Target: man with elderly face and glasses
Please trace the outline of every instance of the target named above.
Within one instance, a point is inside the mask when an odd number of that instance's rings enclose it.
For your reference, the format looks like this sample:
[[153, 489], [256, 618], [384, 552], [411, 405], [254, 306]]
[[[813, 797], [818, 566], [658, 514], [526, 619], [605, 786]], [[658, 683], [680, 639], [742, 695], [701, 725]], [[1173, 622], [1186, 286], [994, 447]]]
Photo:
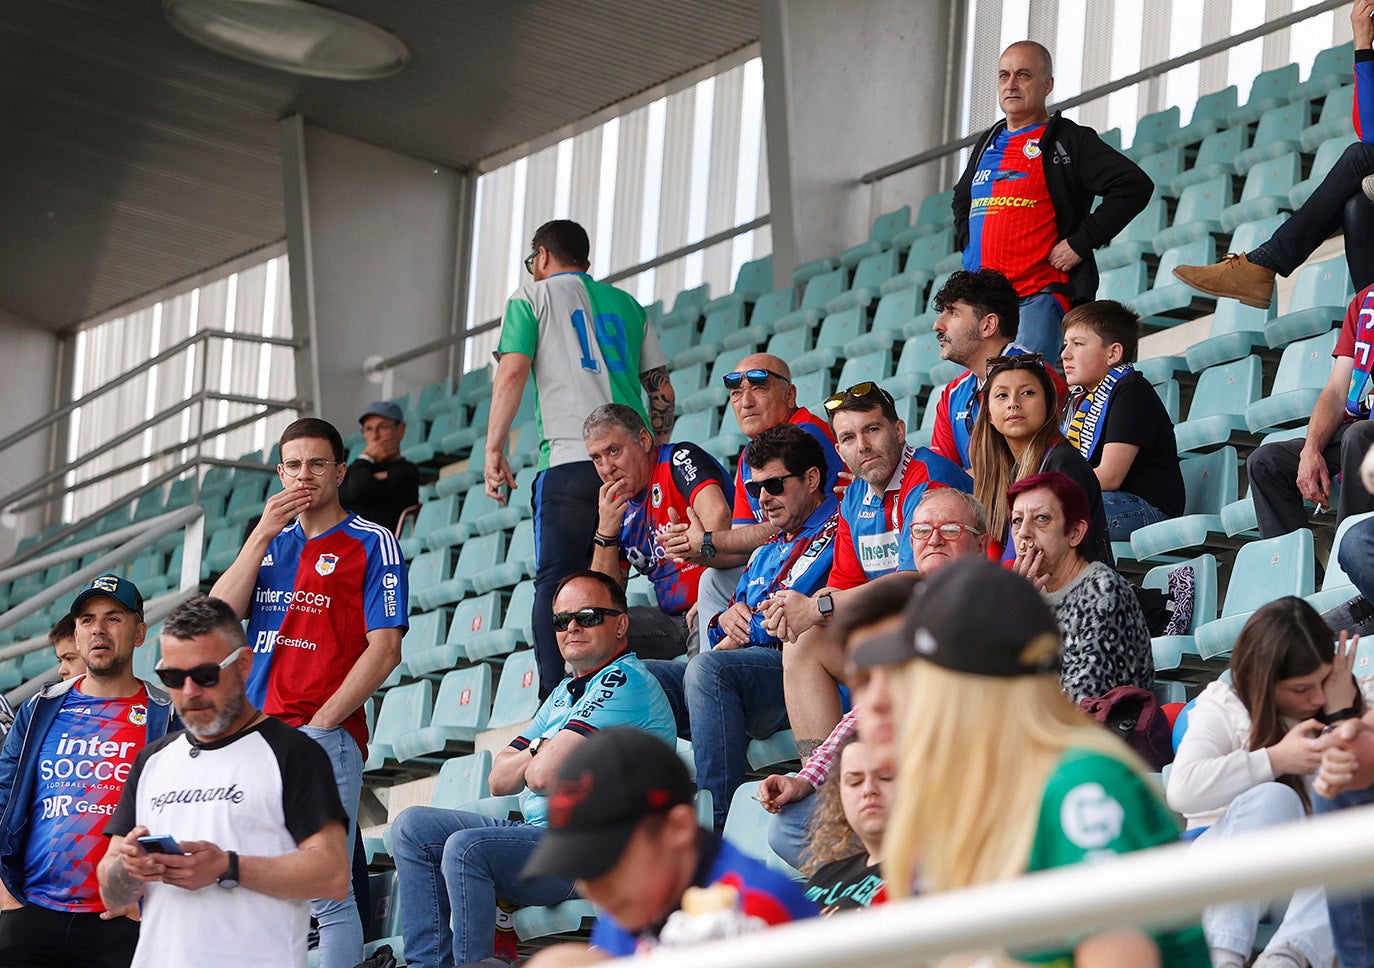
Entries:
[[906, 445], [906, 426], [898, 417], [892, 396], [875, 383], [865, 382], [834, 394], [823, 404], [836, 438], [837, 451], [855, 476], [842, 500], [832, 572], [824, 588], [809, 596], [795, 590], [782, 590], [764, 604], [765, 628], [783, 641], [784, 677], [789, 718], [803, 761], [834, 727], [843, 714], [839, 689], [843, 660], [841, 646], [819, 628], [845, 607], [846, 595], [858, 585], [912, 565], [902, 533], [907, 520], [928, 489], [953, 488], [971, 492], [974, 482], [958, 465], [926, 448], [914, 449]]
[[[692, 561], [709, 567], [699, 583], [698, 604], [703, 632], [701, 651], [711, 648], [704, 633], [706, 619], [727, 607], [739, 579], [740, 569], [751, 553], [776, 532], [753, 492], [747, 486], [755, 472], [741, 459], [735, 483], [732, 524], [728, 530], [711, 530], [697, 517], [689, 513], [687, 520], [664, 533], [663, 546], [678, 561]], [[734, 371], [722, 378], [740, 431], [751, 441], [768, 429], [789, 424], [798, 427], [816, 439], [824, 456], [824, 489], [833, 489], [844, 466], [835, 448], [833, 434], [827, 423], [798, 403], [788, 364], [776, 356], [759, 353], [744, 357]]]
[[[281, 435], [279, 473], [284, 490], [268, 498], [262, 515], [230, 568], [216, 581], [211, 593], [248, 619], [248, 641], [255, 657], [247, 683], [248, 702], [308, 734], [325, 749], [332, 764], [341, 802], [349, 816], [349, 839], [353, 837], [368, 737], [363, 705], [399, 663], [401, 638], [408, 624], [408, 572], [392, 531], [342, 509], [338, 490], [345, 474], [343, 443], [336, 428], [325, 420], [305, 417], [290, 424]], [[353, 968], [362, 958], [362, 925], [351, 891], [346, 900], [319, 900], [312, 911], [320, 926], [321, 968]]]
[[[982, 395], [990, 359], [1027, 353], [1028, 349], [1014, 342], [1020, 312], [1016, 291], [1006, 277], [994, 270], [983, 269], [976, 272], [956, 271], [933, 297], [933, 303], [939, 313], [933, 325], [940, 347], [941, 358], [963, 365], [968, 371], [945, 386], [939, 397], [931, 449], [966, 468], [971, 468], [970, 447], [972, 431], [982, 403]], [[1051, 367], [1047, 367], [1056, 388], [1058, 399], [1066, 399], [1068, 389], [1062, 377]]]
[[[99, 869], [101, 894], [111, 912], [136, 915], [141, 898], [143, 923], [134, 966], [221, 962], [301, 968], [307, 964], [306, 940], [311, 897], [343, 898], [349, 891], [347, 816], [337, 794], [329, 761], [317, 743], [277, 720], [262, 714], [245, 698], [245, 681], [254, 658], [233, 608], [202, 595], [175, 608], [164, 621], [157, 674], [170, 692], [185, 728], [139, 753], [118, 805], [104, 831], [111, 843]], [[175, 849], [139, 843], [150, 836], [175, 841]]]
[[173, 719], [170, 699], [161, 689], [134, 676], [132, 655], [145, 636], [142, 595], [132, 582], [114, 575], [100, 575], [76, 595], [70, 608], [78, 650], [87, 664], [85, 674], [48, 686], [20, 706], [0, 757], [0, 876], [8, 893], [0, 923], [0, 964], [15, 966], [62, 964], [129, 966], [140, 933], [137, 921], [108, 910], [100, 895], [95, 868], [106, 850], [101, 833], [119, 798], [138, 751], [166, 734]]
[[518, 823], [451, 809], [410, 806], [399, 815], [392, 828], [394, 858], [402, 898], [402, 925], [407, 963], [417, 968], [505, 964], [492, 956], [498, 897], [519, 905], [549, 905], [574, 897], [573, 881], [553, 876], [524, 880], [520, 873], [548, 827], [549, 793], [567, 756], [598, 731], [615, 726], [633, 726], [669, 743], [676, 741], [673, 713], [661, 689], [639, 659], [628, 651], [627, 599], [617, 580], [594, 570], [566, 575], [556, 590], [552, 620], [561, 654], [574, 674], [562, 680], [528, 724], [493, 761], [489, 788], [494, 795], [521, 794], [524, 821]]
[[838, 500], [825, 486], [825, 456], [815, 437], [797, 426], [785, 424], [761, 432], [749, 445], [743, 458], [753, 473], [747, 484], [776, 533], [755, 551], [740, 578], [731, 603], [706, 624], [711, 648], [687, 662], [655, 661], [647, 663], [673, 704], [680, 734], [693, 740], [699, 785], [712, 793], [716, 829], [723, 828], [731, 797], [743, 778], [749, 739], [762, 738], [787, 727], [787, 708], [784, 698], [781, 641], [766, 629], [763, 603], [787, 588], [809, 596], [826, 583], [833, 561], [838, 525]]
[[508, 437], [530, 374], [534, 377], [541, 443], [533, 494], [525, 498], [533, 507], [536, 559], [533, 631], [542, 698], [547, 696], [563, 677], [564, 668], [549, 621], [555, 585], [569, 572], [589, 566], [593, 535], [597, 526], [599, 478], [583, 446], [582, 421], [598, 405], [615, 402], [633, 408], [651, 430], [656, 444], [668, 444], [674, 420], [675, 397], [658, 337], [639, 302], [628, 293], [590, 277], [590, 242], [584, 228], [566, 219], [547, 222], [535, 230], [525, 268], [533, 276], [508, 299], [501, 326], [485, 448], [484, 481], [487, 495], [505, 504], [516, 484], [505, 454]]

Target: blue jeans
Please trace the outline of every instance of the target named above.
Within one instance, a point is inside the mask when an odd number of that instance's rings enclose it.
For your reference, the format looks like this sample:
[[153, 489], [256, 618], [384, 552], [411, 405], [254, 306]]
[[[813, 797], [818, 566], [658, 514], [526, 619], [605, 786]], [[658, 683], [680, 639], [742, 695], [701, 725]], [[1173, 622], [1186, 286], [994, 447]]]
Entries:
[[1043, 354], [1046, 361], [1058, 365], [1063, 342], [1062, 321], [1065, 311], [1058, 298], [1051, 293], [1040, 293], [1020, 299], [1019, 308], [1019, 325], [1015, 342], [1030, 351]]
[[[1220, 819], [1197, 838], [1199, 843], [1301, 820], [1306, 816], [1301, 800], [1292, 788], [1278, 782], [1265, 782], [1251, 788], [1235, 798]], [[1331, 924], [1327, 916], [1327, 900], [1324, 890], [1320, 886], [1296, 890], [1287, 901], [1281, 922], [1268, 947], [1286, 944], [1301, 952], [1311, 965], [1331, 965], [1334, 956]], [[1203, 911], [1202, 923], [1208, 945], [1248, 956], [1252, 949], [1258, 923], [1271, 904], [1262, 898], [1212, 905]], [[1283, 906], [1280, 898], [1273, 906], [1276, 910]]]
[[707, 634], [711, 618], [731, 605], [740, 577], [744, 571], [744, 565], [726, 569], [708, 568], [701, 573], [698, 586], [697, 615], [698, 642], [696, 648], [688, 651], [690, 655], [707, 652], [712, 648]]
[[[1328, 914], [1340, 968], [1374, 968], [1374, 893], [1360, 896], [1328, 897]], [[1350, 791], [1331, 799], [1313, 795], [1314, 813], [1321, 814], [1374, 803], [1374, 789]]]
[[1126, 541], [1137, 528], [1165, 520], [1167, 516], [1137, 495], [1124, 491], [1104, 491], [1102, 493], [1102, 501], [1105, 515], [1107, 519], [1109, 536], [1112, 541]]
[[[363, 927], [350, 882], [350, 895], [343, 900], [319, 899], [312, 901], [311, 911], [320, 928], [319, 968], [354, 968], [362, 959]], [[348, 816], [348, 842], [351, 846], [356, 830], [356, 818], [362, 785], [363, 757], [357, 742], [342, 726], [329, 729], [301, 726], [298, 730], [308, 736], [325, 750], [333, 770], [340, 799]]]
[[558, 582], [569, 573], [590, 567], [592, 540], [598, 521], [597, 502], [601, 481], [590, 460], [551, 467], [536, 476], [531, 498], [536, 550], [536, 568], [532, 628], [540, 681], [539, 694], [541, 700], [547, 697], [565, 676], [565, 662], [558, 649], [552, 625], [553, 598]]
[[[1338, 562], [1357, 589], [1368, 600], [1374, 603], [1374, 517], [1353, 525], [1347, 530], [1337, 551]], [[1351, 486], [1361, 486], [1357, 483]]]
[[392, 825], [393, 851], [400, 893], [402, 929], [407, 963], [414, 968], [438, 968], [455, 964], [460, 966], [492, 957], [498, 898], [523, 906], [551, 905], [575, 897], [572, 881], [553, 878], [521, 879], [520, 872], [543, 835], [545, 828], [460, 811], [418, 806], [405, 809]]
[[788, 727], [784, 697], [781, 651], [761, 646], [703, 652], [685, 664], [673, 661], [649, 661], [645, 663], [665, 691], [676, 716], [680, 735], [691, 735], [699, 786], [712, 793], [715, 829], [723, 829], [734, 791], [743, 782], [750, 738], [763, 738]]
[[807, 828], [818, 803], [818, 796], [814, 794], [801, 800], [785, 804], [777, 814], [773, 815], [769, 823], [768, 836], [769, 845], [772, 851], [794, 868], [800, 870], [802, 865], [802, 850], [809, 840]]

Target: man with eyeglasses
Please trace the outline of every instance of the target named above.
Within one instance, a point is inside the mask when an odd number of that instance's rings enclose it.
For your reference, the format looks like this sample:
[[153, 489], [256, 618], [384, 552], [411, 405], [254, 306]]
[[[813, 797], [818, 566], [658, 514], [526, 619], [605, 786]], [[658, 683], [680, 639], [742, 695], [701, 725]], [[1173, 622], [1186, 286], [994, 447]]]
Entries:
[[346, 830], [348, 819], [336, 791], [329, 760], [316, 742], [258, 710], [246, 700], [245, 683], [254, 659], [237, 616], [227, 603], [201, 595], [177, 607], [166, 617], [161, 637], [162, 657], [155, 671], [170, 693], [186, 730], [168, 736], [139, 753], [117, 806], [104, 830], [110, 844], [99, 868], [101, 893], [111, 913], [137, 915], [141, 899], [143, 925], [133, 966], [140, 968], [177, 964], [250, 964], [267, 968], [305, 968], [311, 897], [346, 897], [350, 878]]
[[628, 651], [627, 602], [617, 580], [589, 569], [566, 576], [556, 587], [552, 619], [561, 655], [572, 671], [543, 703], [530, 723], [495, 757], [489, 779], [493, 795], [521, 794], [524, 822], [513, 822], [458, 810], [414, 806], [402, 811], [392, 826], [393, 853], [402, 900], [402, 925], [407, 963], [415, 968], [505, 964], [492, 956], [498, 898], [523, 906], [554, 904], [575, 896], [572, 880], [548, 876], [525, 881], [520, 873], [547, 829], [551, 794], [563, 761], [591, 735], [614, 726], [633, 726], [669, 743], [675, 743], [676, 729], [672, 710], [661, 688], [639, 659]]
[[[971, 466], [969, 448], [972, 432], [981, 405], [982, 390], [988, 375], [988, 361], [999, 357], [1025, 354], [1031, 351], [1013, 341], [1017, 333], [1020, 308], [1016, 291], [1005, 276], [991, 268], [972, 272], [961, 270], [953, 273], [931, 301], [939, 313], [933, 325], [940, 347], [940, 357], [966, 367], [968, 371], [945, 386], [939, 397], [931, 449], [968, 470]], [[1061, 401], [1067, 398], [1068, 388], [1061, 375], [1051, 366], [1046, 366]]]
[[783, 641], [784, 679], [789, 718], [803, 761], [830, 732], [844, 713], [838, 688], [843, 676], [843, 646], [817, 626], [830, 622], [853, 588], [911, 564], [903, 534], [904, 525], [927, 490], [949, 487], [971, 492], [974, 482], [957, 464], [926, 448], [914, 449], [906, 444], [906, 425], [898, 416], [892, 396], [874, 382], [864, 382], [832, 395], [824, 403], [840, 456], [855, 475], [841, 502], [833, 568], [824, 588], [809, 596], [792, 589], [780, 591], [763, 606], [766, 629]]
[[733, 793], [743, 780], [747, 747], [751, 738], [763, 738], [787, 727], [781, 641], [765, 627], [764, 603], [787, 588], [809, 596], [825, 585], [832, 566], [838, 529], [838, 501], [825, 483], [825, 454], [814, 436], [796, 425], [785, 423], [757, 434], [743, 456], [752, 473], [746, 487], [761, 507], [774, 534], [752, 554], [727, 608], [709, 619], [706, 630], [711, 647], [686, 663], [657, 661], [647, 663], [673, 705], [681, 735], [692, 739], [699, 785], [712, 793], [716, 828], [722, 830]]
[[387, 401], [375, 401], [366, 407], [359, 419], [365, 446], [348, 469], [340, 490], [340, 505], [368, 520], [395, 531], [401, 515], [406, 509], [419, 504], [419, 471], [416, 465], [401, 456], [401, 446], [406, 430], [403, 413], [397, 404]]
[[[592, 536], [597, 526], [599, 477], [587, 456], [581, 432], [584, 417], [600, 404], [617, 403], [634, 408], [650, 429], [657, 444], [668, 444], [674, 420], [675, 399], [664, 354], [652, 324], [634, 296], [589, 276], [590, 241], [582, 226], [566, 219], [543, 223], [534, 234], [525, 267], [532, 277], [507, 302], [499, 339], [485, 449], [484, 481], [487, 494], [504, 505], [515, 482], [504, 450], [528, 378], [533, 371], [542, 441], [531, 501], [534, 519], [536, 565], [533, 628], [542, 699], [562, 680], [564, 669], [548, 619], [556, 584], [564, 575], [590, 565]], [[647, 409], [640, 391], [648, 396]]]
[[108, 910], [100, 895], [96, 869], [106, 850], [102, 830], [116, 806], [138, 751], [162, 738], [174, 724], [171, 701], [163, 690], [134, 676], [132, 657], [146, 635], [143, 597], [134, 583], [110, 573], [96, 578], [76, 595], [68, 612], [74, 620], [77, 647], [86, 665], [86, 673], [46, 687], [20, 706], [0, 757], [0, 876], [8, 893], [0, 921], [0, 964], [14, 967], [62, 964], [129, 966], [139, 937], [138, 921]]
[[[705, 636], [706, 621], [729, 604], [745, 562], [753, 551], [774, 535], [776, 531], [748, 486], [754, 472], [745, 461], [740, 461], [735, 482], [731, 528], [713, 531], [691, 512], [684, 522], [665, 531], [662, 545], [678, 561], [693, 561], [708, 567], [698, 585], [698, 605], [703, 633], [701, 645], [702, 652], [711, 647]], [[778, 357], [761, 353], [747, 356], [723, 380], [739, 429], [751, 442], [766, 430], [783, 425], [797, 426], [818, 441], [824, 456], [824, 486], [827, 491], [834, 487], [844, 466], [835, 448], [833, 435], [828, 424], [798, 402], [787, 363]]]
[[[335, 426], [318, 418], [303, 418], [290, 424], [281, 435], [279, 473], [284, 490], [268, 497], [261, 517], [234, 562], [215, 583], [211, 593], [249, 620], [247, 634], [255, 657], [247, 684], [248, 702], [312, 737], [328, 754], [353, 838], [368, 737], [363, 705], [399, 663], [401, 638], [408, 624], [408, 573], [396, 539], [390, 530], [342, 509], [338, 492], [345, 473], [343, 443]], [[362, 924], [351, 890], [346, 900], [320, 899], [312, 911], [320, 926], [320, 968], [353, 968], [362, 958]]]

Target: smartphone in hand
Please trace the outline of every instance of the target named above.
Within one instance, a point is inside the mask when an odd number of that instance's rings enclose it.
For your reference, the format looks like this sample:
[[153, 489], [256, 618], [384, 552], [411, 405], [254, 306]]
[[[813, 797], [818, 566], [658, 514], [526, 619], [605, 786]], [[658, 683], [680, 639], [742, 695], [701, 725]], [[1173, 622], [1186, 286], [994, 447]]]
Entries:
[[158, 853], [170, 855], [180, 855], [184, 854], [175, 838], [168, 835], [158, 835], [156, 836], [146, 836], [137, 838], [137, 843], [148, 853]]

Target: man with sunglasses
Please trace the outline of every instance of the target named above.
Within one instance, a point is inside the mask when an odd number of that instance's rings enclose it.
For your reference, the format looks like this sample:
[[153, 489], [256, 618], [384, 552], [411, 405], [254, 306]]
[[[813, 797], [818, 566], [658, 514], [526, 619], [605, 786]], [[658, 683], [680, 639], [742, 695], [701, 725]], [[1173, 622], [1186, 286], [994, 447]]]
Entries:
[[763, 606], [766, 629], [783, 640], [784, 676], [789, 717], [803, 761], [834, 727], [843, 713], [839, 691], [843, 660], [841, 644], [816, 627], [831, 620], [849, 591], [872, 579], [892, 573], [903, 564], [904, 526], [927, 490], [948, 487], [970, 492], [974, 483], [959, 465], [926, 448], [914, 449], [906, 444], [906, 425], [898, 416], [892, 396], [874, 382], [864, 382], [832, 395], [824, 403], [840, 456], [855, 475], [841, 503], [833, 567], [825, 587], [809, 596], [792, 589], [781, 590]]
[[171, 701], [164, 691], [134, 676], [132, 656], [146, 634], [143, 597], [134, 583], [112, 574], [97, 577], [74, 597], [69, 613], [75, 621], [75, 641], [87, 668], [85, 674], [48, 686], [20, 706], [0, 757], [0, 876], [8, 893], [0, 923], [0, 964], [10, 966], [65, 964], [129, 966], [140, 934], [137, 922], [108, 911], [100, 896], [96, 867], [106, 850], [102, 830], [115, 808], [139, 750], [163, 737], [174, 724]]
[[[164, 621], [157, 674], [170, 692], [185, 729], [145, 748], [137, 757], [118, 805], [105, 829], [110, 844], [99, 870], [102, 896], [112, 912], [136, 914], [141, 898], [143, 923], [134, 964], [138, 968], [176, 964], [235, 964], [305, 968], [311, 897], [346, 897], [349, 883], [348, 817], [339, 799], [328, 759], [317, 743], [274, 718], [263, 715], [245, 697], [245, 681], [254, 659], [235, 611], [219, 600], [200, 595], [174, 609]], [[139, 844], [146, 837], [166, 837], [177, 843], [174, 853]]]
[[597, 571], [579, 571], [564, 577], [556, 590], [551, 620], [563, 659], [573, 671], [540, 706], [533, 719], [494, 759], [489, 786], [494, 795], [522, 794], [523, 823], [443, 808], [409, 807], [392, 824], [393, 853], [402, 899], [402, 925], [407, 963], [415, 968], [502, 964], [492, 956], [497, 897], [522, 906], [554, 904], [575, 896], [572, 881], [551, 876], [525, 881], [520, 873], [547, 829], [550, 806], [548, 796], [568, 755], [598, 731], [616, 726], [632, 726], [673, 744], [676, 733], [673, 712], [664, 693], [642, 662], [629, 651], [625, 593], [616, 580]]
[[[945, 386], [939, 397], [931, 449], [968, 470], [971, 466], [969, 448], [972, 432], [982, 401], [982, 389], [987, 379], [990, 359], [1026, 354], [1031, 351], [1013, 341], [1017, 333], [1020, 308], [1015, 289], [1004, 275], [990, 268], [972, 272], [960, 270], [953, 273], [931, 301], [939, 314], [932, 325], [940, 345], [940, 357], [966, 367], [968, 371]], [[1067, 399], [1068, 387], [1060, 374], [1051, 366], [1046, 366], [1060, 400]]]
[[[581, 430], [584, 417], [602, 403], [617, 403], [632, 407], [652, 430], [655, 442], [666, 445], [673, 425], [675, 400], [663, 352], [654, 329], [637, 300], [628, 293], [590, 277], [590, 242], [583, 226], [568, 220], [553, 220], [537, 228], [525, 266], [532, 277], [507, 302], [500, 333], [485, 450], [484, 482], [487, 494], [504, 505], [516, 483], [504, 451], [529, 375], [533, 373], [542, 441], [531, 503], [534, 517], [536, 564], [533, 630], [542, 697], [547, 697], [563, 676], [563, 665], [548, 619], [557, 582], [571, 571], [587, 567], [598, 516], [597, 497], [601, 482], [585, 451]], [[640, 390], [649, 397], [646, 409]]]
[[[349, 815], [349, 840], [353, 838], [368, 737], [363, 705], [399, 663], [401, 638], [408, 624], [408, 571], [392, 531], [342, 509], [338, 492], [346, 472], [342, 440], [335, 426], [318, 418], [303, 418], [290, 424], [281, 434], [279, 474], [284, 489], [268, 498], [262, 515], [230, 568], [215, 582], [211, 594], [248, 619], [248, 640], [255, 656], [247, 684], [248, 702], [307, 734], [324, 748], [333, 767], [341, 801]], [[362, 959], [362, 924], [351, 892], [346, 900], [320, 899], [313, 912], [320, 925], [320, 963], [323, 968], [352, 968]]]

